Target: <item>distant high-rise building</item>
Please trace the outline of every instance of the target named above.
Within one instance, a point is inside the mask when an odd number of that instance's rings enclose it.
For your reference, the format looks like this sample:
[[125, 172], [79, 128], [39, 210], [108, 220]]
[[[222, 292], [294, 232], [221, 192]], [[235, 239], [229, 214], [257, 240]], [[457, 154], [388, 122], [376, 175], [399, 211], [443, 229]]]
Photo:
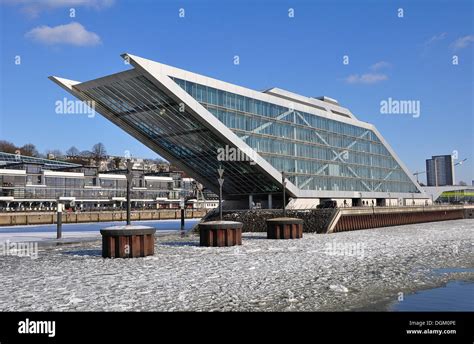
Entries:
[[454, 176], [454, 167], [452, 157], [451, 155], [441, 155], [439, 156], [432, 156], [432, 158], [426, 160], [427, 182], [427, 186], [437, 186], [454, 185], [455, 181]]

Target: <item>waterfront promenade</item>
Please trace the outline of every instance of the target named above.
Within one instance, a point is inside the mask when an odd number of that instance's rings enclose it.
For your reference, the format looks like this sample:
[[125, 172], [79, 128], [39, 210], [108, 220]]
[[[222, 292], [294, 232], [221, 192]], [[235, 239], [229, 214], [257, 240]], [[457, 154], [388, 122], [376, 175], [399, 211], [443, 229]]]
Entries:
[[[0, 226], [29, 225], [52, 224], [56, 223], [57, 212], [4, 212], [0, 213]], [[80, 223], [101, 222], [126, 221], [126, 211], [103, 211], [81, 212], [72, 212], [64, 211], [62, 217], [62, 223]], [[151, 210], [133, 210], [131, 216], [132, 221], [164, 220], [181, 219], [181, 209], [153, 209]], [[204, 210], [186, 209], [185, 214], [185, 218], [201, 218], [210, 210]]]

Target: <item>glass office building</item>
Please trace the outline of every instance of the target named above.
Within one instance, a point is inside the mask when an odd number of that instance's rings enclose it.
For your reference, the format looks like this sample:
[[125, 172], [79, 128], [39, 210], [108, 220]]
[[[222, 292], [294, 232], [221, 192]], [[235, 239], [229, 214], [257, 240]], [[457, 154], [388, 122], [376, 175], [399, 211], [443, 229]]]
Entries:
[[[352, 204], [359, 204], [360, 200], [376, 200], [378, 205], [386, 205], [388, 199], [405, 204], [425, 203], [427, 198], [408, 170], [373, 125], [360, 121], [347, 109], [338, 104], [336, 100], [326, 97], [315, 98], [302, 96], [277, 88], [259, 92], [138, 57], [126, 54], [124, 58], [132, 64], [133, 69], [83, 83], [55, 77], [50, 78], [80, 99], [94, 102], [97, 111], [165, 158], [214, 191], [218, 191], [218, 167], [224, 168], [224, 194], [226, 199], [263, 199], [271, 208], [272, 198], [278, 199], [282, 190], [282, 171], [287, 177], [286, 190], [293, 199], [310, 199], [318, 202], [323, 199], [347, 200]], [[233, 156], [219, 157], [218, 151], [240, 151], [248, 159], [237, 159]]]

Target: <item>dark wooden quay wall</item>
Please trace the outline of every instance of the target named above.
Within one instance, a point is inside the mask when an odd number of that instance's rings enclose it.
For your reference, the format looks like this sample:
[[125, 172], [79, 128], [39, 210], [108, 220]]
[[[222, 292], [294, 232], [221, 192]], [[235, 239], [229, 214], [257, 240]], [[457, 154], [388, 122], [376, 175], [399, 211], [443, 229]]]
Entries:
[[425, 207], [421, 206], [408, 207], [352, 208], [346, 208], [338, 209], [327, 229], [328, 233], [374, 228], [412, 224], [452, 220], [468, 218], [473, 218], [471, 215], [474, 209], [474, 206], [454, 205], [446, 205], [444, 206], [429, 206]]
[[335, 226], [333, 232], [338, 232], [363, 229], [402, 225], [420, 223], [442, 221], [460, 219], [464, 219], [464, 214], [463, 210], [449, 210], [445, 211], [429, 211], [401, 213], [384, 213], [360, 215], [359, 214], [353, 215], [348, 214], [341, 217]]

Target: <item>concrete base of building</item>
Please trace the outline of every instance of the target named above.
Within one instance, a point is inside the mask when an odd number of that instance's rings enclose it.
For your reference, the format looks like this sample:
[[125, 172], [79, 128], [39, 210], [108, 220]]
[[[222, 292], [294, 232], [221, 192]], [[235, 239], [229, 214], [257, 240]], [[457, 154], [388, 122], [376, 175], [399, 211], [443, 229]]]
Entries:
[[297, 198], [291, 199], [287, 205], [287, 209], [314, 209], [319, 207], [325, 203], [332, 201], [334, 201], [338, 208], [379, 207], [388, 207], [411, 206], [428, 206], [432, 205], [432, 200], [425, 198], [396, 198], [392, 197], [388, 198], [370, 198], [364, 197], [346, 198], [331, 197], [327, 198]]

